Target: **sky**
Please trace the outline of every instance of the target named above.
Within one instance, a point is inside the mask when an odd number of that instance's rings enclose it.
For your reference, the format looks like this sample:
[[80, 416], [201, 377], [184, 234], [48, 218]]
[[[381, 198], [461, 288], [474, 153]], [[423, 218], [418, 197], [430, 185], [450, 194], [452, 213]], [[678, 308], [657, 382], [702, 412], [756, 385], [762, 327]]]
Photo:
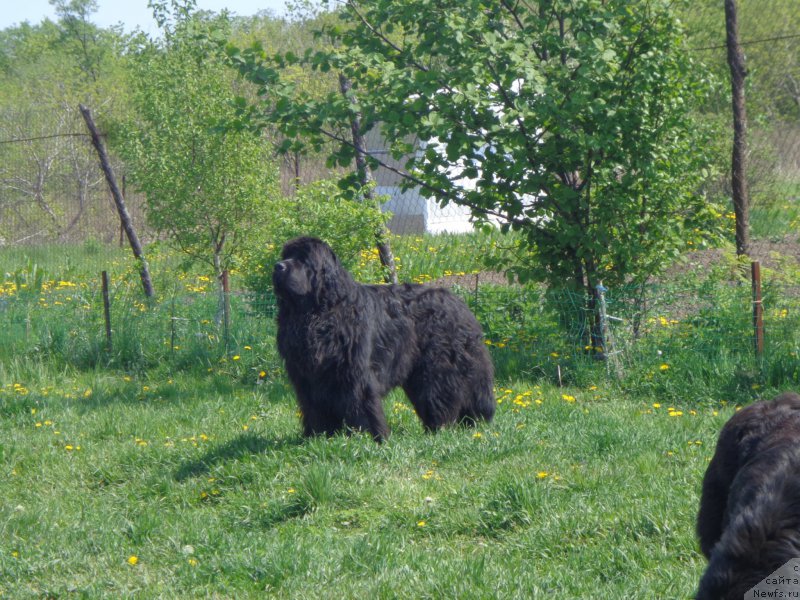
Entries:
[[[126, 31], [131, 31], [138, 26], [147, 33], [155, 33], [157, 29], [147, 0], [98, 0], [98, 10], [92, 17], [92, 22], [101, 27], [107, 27], [120, 23], [124, 25]], [[25, 21], [35, 25], [46, 18], [55, 19], [55, 11], [47, 0], [0, 0], [0, 30]], [[201, 10], [209, 10], [217, 12], [226, 9], [239, 16], [250, 16], [262, 10], [269, 10], [278, 15], [284, 14], [286, 0], [197, 0], [197, 8]]]

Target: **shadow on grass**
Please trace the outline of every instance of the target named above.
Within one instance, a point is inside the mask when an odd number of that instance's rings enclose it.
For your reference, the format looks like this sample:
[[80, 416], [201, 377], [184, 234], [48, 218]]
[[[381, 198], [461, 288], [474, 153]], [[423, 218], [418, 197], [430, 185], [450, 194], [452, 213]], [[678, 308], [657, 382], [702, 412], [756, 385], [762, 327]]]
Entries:
[[190, 380], [191, 372], [187, 372], [186, 379], [178, 382], [152, 382], [145, 378], [140, 379], [128, 377], [123, 382], [116, 377], [103, 377], [97, 382], [87, 384], [87, 391], [73, 396], [72, 403], [83, 413], [105, 409], [111, 406], [166, 406], [189, 402], [194, 398], [193, 390], [202, 388], [205, 395], [230, 396], [237, 388], [237, 382], [227, 375], [217, 375], [211, 376], [199, 374], [196, 378]]
[[208, 474], [215, 465], [225, 462], [234, 461], [243, 457], [261, 454], [274, 450], [279, 450], [299, 446], [302, 442], [301, 436], [273, 439], [269, 439], [253, 434], [243, 434], [228, 442], [210, 449], [199, 459], [185, 463], [178, 468], [174, 476], [175, 481], [183, 481], [187, 479]]

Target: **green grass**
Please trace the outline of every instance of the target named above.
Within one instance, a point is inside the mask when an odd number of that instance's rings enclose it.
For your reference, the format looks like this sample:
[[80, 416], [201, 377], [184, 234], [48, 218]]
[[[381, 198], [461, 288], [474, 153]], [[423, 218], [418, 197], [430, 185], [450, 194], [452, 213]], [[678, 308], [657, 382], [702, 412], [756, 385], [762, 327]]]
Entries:
[[[784, 278], [765, 282], [766, 355], [760, 362], [752, 356], [749, 287], [713, 279], [670, 282], [654, 289], [636, 335], [630, 299], [618, 289], [608, 293], [609, 314], [623, 318], [613, 326], [623, 374], [618, 380], [560, 324], [571, 301], [532, 287], [489, 286], [462, 292], [484, 327], [497, 371], [499, 409], [493, 424], [426, 435], [402, 394], [391, 394], [384, 405], [394, 434], [382, 447], [362, 435], [302, 440], [294, 400], [274, 348], [274, 307], [236, 295], [228, 338], [215, 322], [216, 300], [208, 273], [179, 273], [168, 255], [153, 263], [158, 300], [143, 303], [136, 270], [124, 254], [87, 246], [53, 252], [0, 250], [6, 272], [0, 292], [0, 598], [372, 598], [690, 598], [704, 566], [693, 533], [700, 484], [720, 427], [739, 405], [800, 383], [800, 309]], [[394, 245], [407, 279], [429, 280], [479, 269], [483, 239], [477, 235], [404, 238]], [[106, 348], [98, 271], [110, 272], [113, 349]]]
[[785, 236], [796, 234], [800, 221], [800, 183], [793, 183], [777, 182], [753, 198], [750, 218], [751, 236], [757, 240], [762, 239], [774, 241], [781, 241]]
[[39, 377], [32, 371], [4, 384], [0, 397], [0, 463], [4, 475], [0, 488], [0, 593], [8, 598], [51, 597], [396, 598], [538, 598], [689, 598], [704, 566], [694, 540], [693, 525], [700, 481], [720, 427], [734, 407], [697, 409], [679, 405], [682, 416], [669, 416], [668, 406], [653, 408], [652, 401], [594, 389], [541, 387], [512, 381], [497, 389], [501, 401], [495, 421], [474, 430], [457, 428], [426, 435], [401, 394], [389, 396], [385, 405], [393, 434], [381, 447], [365, 436], [301, 439], [293, 397], [281, 378], [256, 387], [232, 383], [227, 376], [178, 375], [167, 381], [102, 372]]

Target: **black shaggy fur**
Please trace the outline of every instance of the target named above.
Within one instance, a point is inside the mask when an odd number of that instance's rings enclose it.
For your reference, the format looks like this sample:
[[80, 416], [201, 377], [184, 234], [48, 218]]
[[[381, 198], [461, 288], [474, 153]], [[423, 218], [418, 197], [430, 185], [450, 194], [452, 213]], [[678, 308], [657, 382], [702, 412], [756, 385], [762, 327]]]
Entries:
[[492, 418], [495, 410], [492, 363], [478, 322], [463, 302], [445, 289], [416, 285], [364, 285], [356, 283], [342, 266], [329, 246], [316, 238], [301, 237], [290, 241], [283, 248], [281, 261], [274, 266], [273, 283], [278, 303], [278, 349], [284, 360], [301, 409], [304, 435], [332, 434], [342, 429], [366, 430], [378, 441], [384, 440], [389, 433], [381, 400], [393, 387], [402, 386], [427, 431], [451, 424]]
[[726, 424], [721, 431], [715, 453], [705, 474], [697, 523], [697, 532], [702, 550], [709, 560], [709, 565], [700, 582], [697, 598], [703, 600], [741, 599], [747, 591], [792, 559], [800, 557], [800, 394], [783, 393], [771, 401], [758, 402], [739, 411]]

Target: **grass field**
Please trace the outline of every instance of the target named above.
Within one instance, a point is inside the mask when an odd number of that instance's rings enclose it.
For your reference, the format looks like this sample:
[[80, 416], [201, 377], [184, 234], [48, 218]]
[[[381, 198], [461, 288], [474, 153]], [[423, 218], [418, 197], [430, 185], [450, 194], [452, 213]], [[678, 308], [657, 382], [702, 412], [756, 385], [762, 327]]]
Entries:
[[[426, 435], [402, 393], [393, 394], [384, 402], [393, 436], [380, 447], [366, 436], [302, 439], [294, 398], [275, 353], [272, 315], [243, 296], [234, 298], [234, 325], [226, 341], [214, 320], [216, 298], [208, 275], [155, 269], [158, 302], [142, 302], [136, 272], [119, 254], [87, 248], [19, 255], [0, 292], [0, 598], [690, 598], [705, 565], [693, 534], [700, 484], [720, 428], [739, 404], [797, 385], [800, 378], [798, 300], [779, 287], [764, 286], [769, 353], [762, 363], [752, 358], [748, 288], [726, 282], [695, 281], [690, 288], [666, 287], [642, 326], [644, 337], [625, 346], [623, 379], [611, 377], [604, 364], [587, 359], [558, 327], [558, 312], [534, 290], [496, 286], [463, 292], [484, 325], [497, 370], [498, 413], [493, 423]], [[459, 240], [445, 237], [440, 248], [427, 238], [410, 244], [450, 268], [427, 272], [406, 258], [407, 277], [426, 280], [475, 271], [473, 246], [461, 262], [452, 256]], [[97, 272], [110, 270], [114, 344], [107, 350]]]
[[102, 373], [64, 373], [55, 380], [29, 373], [0, 391], [0, 499], [0, 591], [3, 597], [170, 598], [178, 597], [381, 598], [689, 598], [704, 566], [692, 532], [700, 482], [720, 426], [733, 412], [732, 406], [694, 410], [690, 404], [669, 406], [592, 389], [541, 387], [510, 381], [498, 388], [499, 408], [495, 421], [474, 430], [458, 428], [426, 436], [404, 398], [394, 394], [385, 401], [393, 436], [381, 447], [364, 435], [302, 440], [292, 394], [280, 380], [250, 387], [231, 383], [227, 377], [179, 375], [167, 381]]

